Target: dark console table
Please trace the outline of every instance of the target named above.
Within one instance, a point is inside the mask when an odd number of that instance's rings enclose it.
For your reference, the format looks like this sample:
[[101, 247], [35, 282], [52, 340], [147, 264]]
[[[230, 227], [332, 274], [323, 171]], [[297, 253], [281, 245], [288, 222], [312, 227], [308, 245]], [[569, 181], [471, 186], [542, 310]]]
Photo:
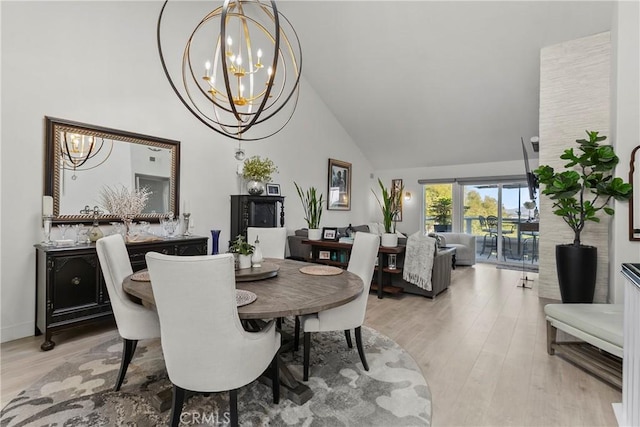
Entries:
[[[113, 317], [109, 299], [94, 244], [66, 247], [44, 246], [37, 244], [36, 249], [36, 335], [45, 334], [41, 349], [45, 351], [53, 349], [55, 345], [51, 338], [52, 334], [61, 330], [95, 322]], [[208, 237], [190, 236], [146, 242], [127, 243], [127, 251], [134, 271], [146, 268], [145, 253], [152, 251], [173, 255], [207, 255]]]
[[[311, 262], [326, 264], [343, 268], [347, 268], [352, 247], [352, 243], [342, 243], [334, 241], [320, 240], [303, 240], [303, 244], [311, 245], [312, 249], [312, 253]], [[371, 288], [377, 291], [377, 295], [379, 299], [383, 299], [383, 291], [392, 294], [398, 293], [404, 291], [401, 287], [390, 285], [383, 285], [384, 274], [402, 274], [402, 268], [396, 266], [396, 268], [388, 268], [388, 254], [394, 254], [403, 258], [406, 248], [403, 244], [395, 247], [388, 247], [380, 246], [378, 252], [378, 265], [375, 267], [377, 280], [373, 282]], [[402, 259], [397, 259], [397, 265], [402, 265]], [[327, 256], [321, 256], [323, 251]]]

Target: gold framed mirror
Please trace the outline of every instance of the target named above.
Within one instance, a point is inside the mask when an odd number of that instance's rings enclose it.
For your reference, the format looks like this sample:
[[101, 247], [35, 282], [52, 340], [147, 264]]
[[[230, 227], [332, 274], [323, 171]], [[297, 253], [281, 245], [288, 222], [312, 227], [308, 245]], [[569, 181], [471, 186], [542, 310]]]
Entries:
[[634, 171], [638, 167], [635, 163], [639, 160], [640, 154], [640, 145], [634, 148], [631, 154], [630, 162], [629, 183], [633, 185], [632, 196], [629, 200], [629, 241], [640, 241], [640, 171]]
[[[147, 187], [152, 193], [142, 214], [134, 220], [157, 222], [171, 211], [175, 216], [179, 215], [180, 142], [141, 134], [49, 117], [45, 117], [45, 172], [44, 195], [53, 196], [53, 222], [92, 222], [94, 216], [93, 211], [96, 206], [102, 211], [100, 193], [105, 186], [111, 187], [124, 186], [130, 189]], [[120, 221], [117, 216], [104, 212], [98, 216], [99, 222]]]

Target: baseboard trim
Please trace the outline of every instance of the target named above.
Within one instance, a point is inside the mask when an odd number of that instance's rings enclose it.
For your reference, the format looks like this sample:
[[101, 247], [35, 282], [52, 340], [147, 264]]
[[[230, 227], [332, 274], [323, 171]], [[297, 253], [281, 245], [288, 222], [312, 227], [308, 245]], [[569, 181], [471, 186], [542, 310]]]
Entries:
[[2, 343], [35, 335], [34, 334], [35, 328], [34, 322], [25, 322], [23, 323], [6, 327], [2, 327], [0, 330], [0, 342]]

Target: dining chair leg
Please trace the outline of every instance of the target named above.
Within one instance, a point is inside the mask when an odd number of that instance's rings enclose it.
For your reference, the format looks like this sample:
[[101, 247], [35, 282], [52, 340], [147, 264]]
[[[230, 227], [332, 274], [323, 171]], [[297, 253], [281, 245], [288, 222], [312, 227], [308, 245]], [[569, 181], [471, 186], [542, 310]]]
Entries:
[[361, 334], [361, 327], [357, 327], [356, 329], [355, 327], [355, 333], [356, 343], [359, 355], [365, 371], [369, 371], [369, 368], [366, 359], [365, 354], [363, 350]]
[[272, 383], [273, 403], [278, 404], [279, 403], [280, 393], [279, 364], [279, 350], [275, 355], [271, 363], [271, 379]]
[[123, 348], [122, 355], [121, 364], [118, 376], [115, 387], [115, 391], [119, 391], [123, 382], [129, 364], [132, 359], [136, 349], [137, 345], [137, 340], [123, 339]]
[[238, 421], [237, 400], [237, 390], [235, 389], [229, 391], [229, 395], [230, 417], [230, 426], [235, 427], [239, 426], [238, 425]]
[[310, 346], [310, 332], [304, 332], [304, 342], [303, 346], [304, 346], [303, 369], [303, 381], [308, 381], [309, 373]]
[[173, 389], [172, 408], [170, 418], [170, 423], [171, 427], [178, 427], [180, 422], [180, 418], [185, 397], [185, 389], [179, 387], [174, 384]]
[[345, 332], [346, 341], [347, 341], [348, 348], [353, 348], [353, 346], [350, 331], [351, 330], [347, 329], [343, 332]]
[[294, 347], [293, 351], [297, 351], [299, 347], [300, 324], [300, 320], [299, 316], [295, 316], [294, 340]]

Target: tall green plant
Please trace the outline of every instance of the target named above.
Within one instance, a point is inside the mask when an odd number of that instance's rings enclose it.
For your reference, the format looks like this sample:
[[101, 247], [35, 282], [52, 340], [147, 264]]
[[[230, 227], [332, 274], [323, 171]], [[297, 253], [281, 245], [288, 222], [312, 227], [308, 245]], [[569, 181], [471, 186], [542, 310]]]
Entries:
[[383, 223], [386, 233], [395, 233], [396, 223], [395, 221], [396, 215], [399, 211], [401, 204], [401, 198], [404, 190], [404, 186], [394, 193], [393, 193], [386, 188], [380, 179], [378, 181], [381, 191], [382, 201], [373, 190], [371, 190], [379, 204], [383, 215]]
[[[319, 229], [323, 206], [323, 195], [317, 191], [315, 187], [311, 187], [305, 192], [300, 188], [296, 182], [294, 182], [297, 191], [301, 201], [305, 215], [305, 220], [307, 223], [309, 229]], [[317, 194], [321, 194], [318, 199]]]
[[573, 246], [581, 246], [580, 237], [587, 221], [600, 222], [598, 214], [601, 210], [610, 215], [614, 215], [614, 210], [607, 205], [611, 198], [621, 201], [628, 200], [632, 194], [632, 185], [612, 176], [612, 172], [619, 160], [611, 146], [598, 144], [607, 137], [598, 135], [597, 131], [585, 131], [590, 138], [575, 140], [579, 145], [578, 149], [582, 154], [575, 155], [573, 148], [565, 150], [560, 158], [569, 162], [563, 166], [569, 169], [558, 173], [551, 166], [545, 165], [538, 167], [534, 172], [537, 176], [540, 183], [546, 186], [541, 193], [550, 197], [553, 202], [554, 214], [560, 216], [574, 232]]

